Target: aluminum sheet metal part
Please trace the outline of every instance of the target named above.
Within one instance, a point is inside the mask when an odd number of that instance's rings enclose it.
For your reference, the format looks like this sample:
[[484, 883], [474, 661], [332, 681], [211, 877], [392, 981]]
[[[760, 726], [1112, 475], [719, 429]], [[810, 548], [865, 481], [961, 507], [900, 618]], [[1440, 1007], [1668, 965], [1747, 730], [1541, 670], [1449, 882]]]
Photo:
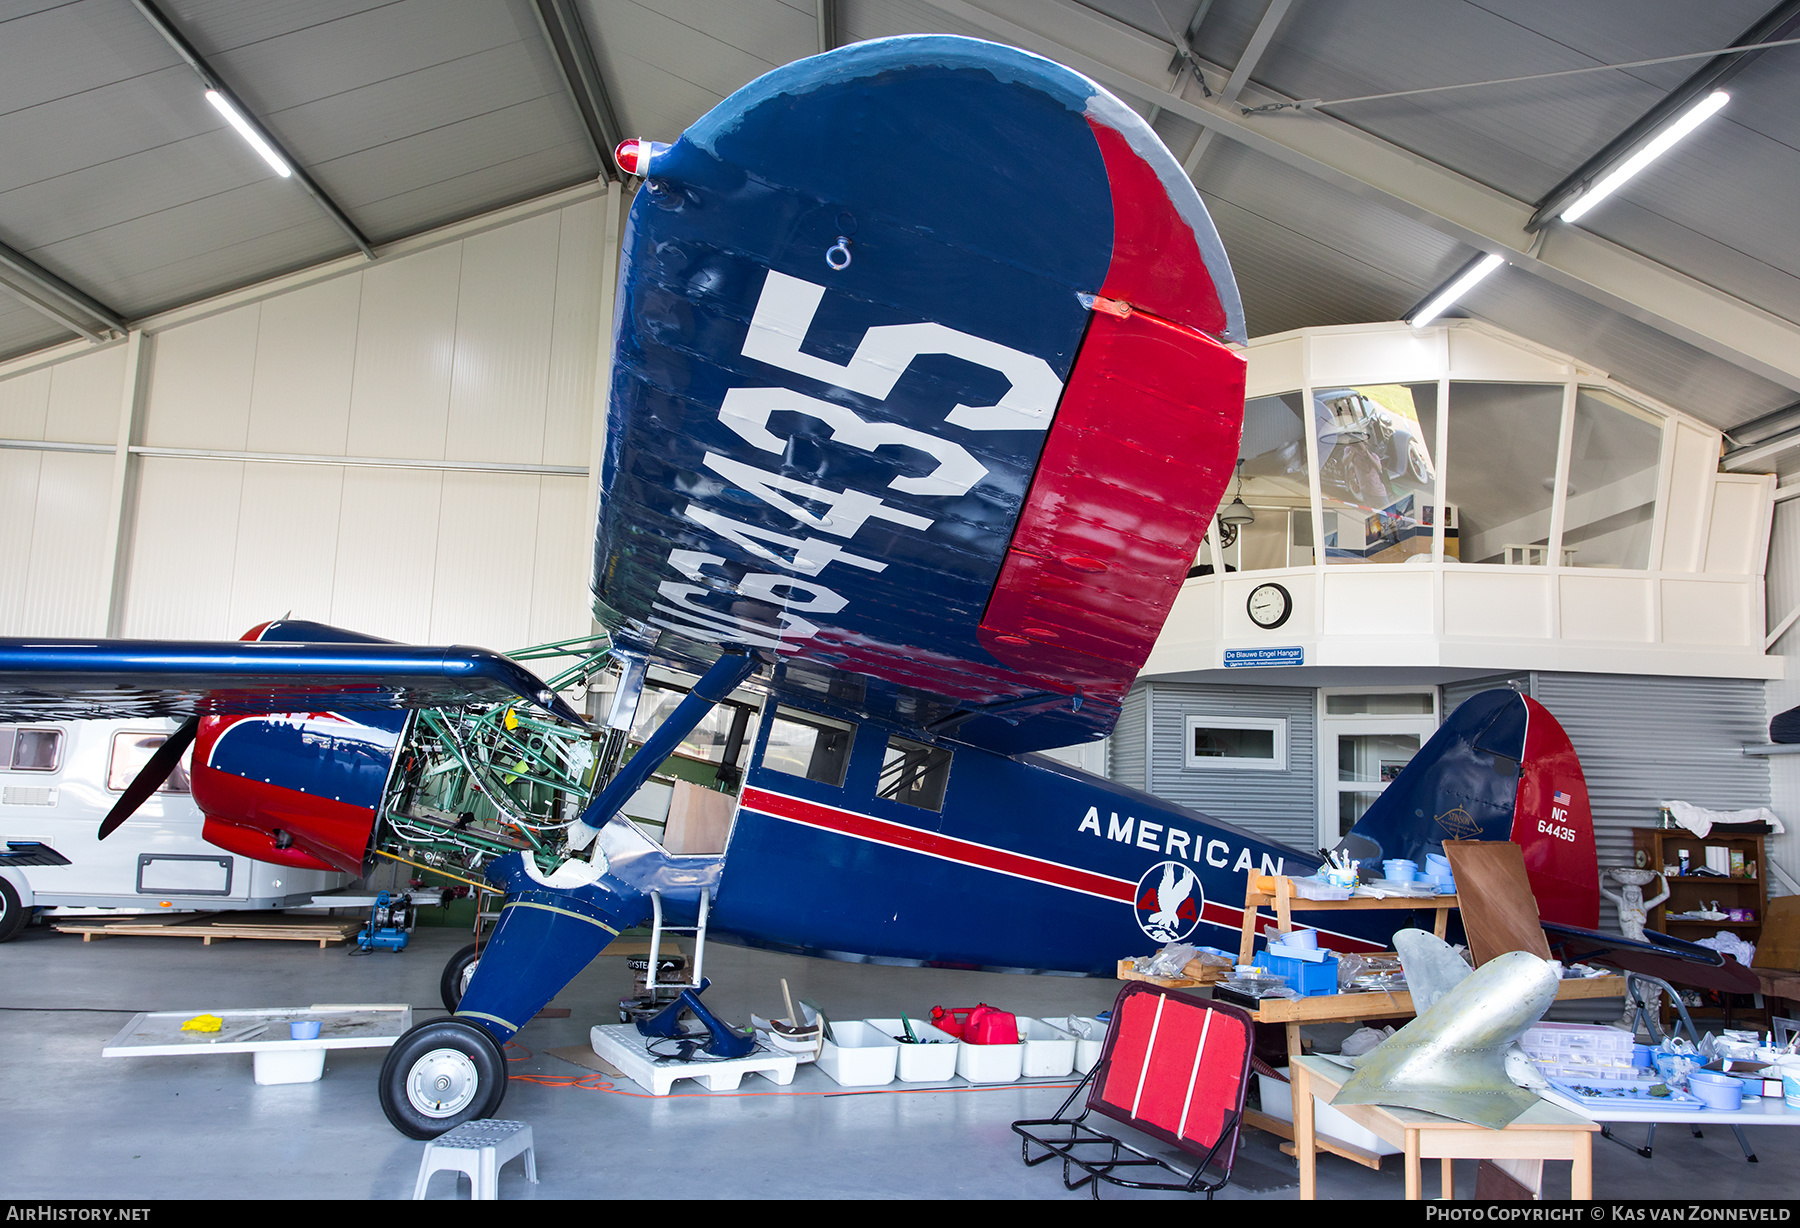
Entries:
[[1560, 966], [1517, 950], [1494, 958], [1459, 982], [1427, 1010], [1365, 1056], [1333, 1100], [1334, 1105], [1370, 1104], [1410, 1108], [1494, 1129], [1502, 1129], [1539, 1101], [1537, 1095], [1516, 1086], [1506, 1074], [1506, 1053], [1543, 1014], [1556, 997]]

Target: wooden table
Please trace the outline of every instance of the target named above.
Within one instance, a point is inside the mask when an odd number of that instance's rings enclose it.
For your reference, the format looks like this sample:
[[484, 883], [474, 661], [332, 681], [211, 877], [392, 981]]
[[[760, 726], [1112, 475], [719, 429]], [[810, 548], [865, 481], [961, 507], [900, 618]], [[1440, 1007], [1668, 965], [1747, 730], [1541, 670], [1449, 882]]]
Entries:
[[[1459, 1158], [1491, 1159], [1506, 1158], [1569, 1160], [1573, 1165], [1571, 1198], [1592, 1200], [1592, 1137], [1601, 1127], [1589, 1118], [1541, 1100], [1504, 1130], [1493, 1130], [1412, 1109], [1369, 1105], [1333, 1105], [1336, 1110], [1404, 1151], [1406, 1199], [1422, 1199], [1421, 1162], [1434, 1157], [1442, 1161], [1442, 1196], [1453, 1197], [1453, 1160]], [[1320, 1096], [1329, 1102], [1352, 1072], [1320, 1057], [1300, 1056], [1291, 1060], [1295, 1136], [1302, 1201], [1317, 1198], [1313, 1096]]]
[[[1424, 909], [1436, 910], [1435, 934], [1441, 939], [1445, 935], [1449, 911], [1459, 906], [1457, 896], [1364, 898], [1335, 901], [1306, 900], [1296, 895], [1291, 878], [1262, 876], [1251, 879], [1245, 900], [1239, 963], [1251, 962], [1260, 906], [1273, 906], [1276, 914], [1274, 928], [1277, 933], [1292, 932], [1292, 912], [1306, 910], [1385, 910]], [[1302, 1023], [1359, 1021], [1368, 1019], [1409, 1018], [1416, 1014], [1409, 991], [1317, 995], [1301, 999], [1266, 999], [1250, 1014], [1257, 1023], [1284, 1023], [1290, 1060], [1301, 1053], [1299, 1028]], [[1623, 975], [1564, 980], [1558, 986], [1557, 1000], [1622, 997], [1625, 991]]]

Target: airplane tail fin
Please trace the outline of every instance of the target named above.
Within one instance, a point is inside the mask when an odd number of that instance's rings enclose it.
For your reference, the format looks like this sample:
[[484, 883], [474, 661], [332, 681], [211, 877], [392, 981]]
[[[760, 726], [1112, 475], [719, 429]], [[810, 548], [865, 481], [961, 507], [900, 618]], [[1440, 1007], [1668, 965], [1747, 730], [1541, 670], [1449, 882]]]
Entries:
[[1360, 861], [1407, 858], [1423, 864], [1427, 853], [1440, 852], [1445, 839], [1511, 840], [1521, 846], [1529, 879], [1543, 920], [1589, 929], [1598, 923], [1598, 870], [1588, 792], [1580, 763], [1564, 729], [1541, 704], [1505, 688], [1480, 693], [1459, 706], [1343, 839], [1338, 848]]

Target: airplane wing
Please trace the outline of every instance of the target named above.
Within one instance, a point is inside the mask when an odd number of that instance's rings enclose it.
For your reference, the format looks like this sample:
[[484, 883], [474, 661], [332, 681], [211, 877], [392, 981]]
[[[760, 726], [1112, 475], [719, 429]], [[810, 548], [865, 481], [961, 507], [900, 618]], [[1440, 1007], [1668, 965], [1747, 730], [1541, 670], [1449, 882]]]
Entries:
[[943, 732], [1006, 753], [1083, 742], [1107, 733], [1170, 608], [1233, 469], [1241, 433], [1244, 361], [1224, 343], [1244, 340], [1242, 311], [1225, 253], [1192, 183], [1141, 117], [1089, 79], [1028, 52], [964, 39], [924, 36], [876, 42], [781, 67], [728, 98], [671, 145], [626, 141], [620, 163], [646, 177], [632, 208], [622, 258], [593, 590], [598, 615], [622, 649], [695, 673], [730, 646], [777, 664], [771, 684], [778, 696]]
[[1715, 950], [1675, 937], [1646, 929], [1643, 943], [1618, 935], [1545, 921], [1542, 926], [1551, 945], [1565, 962], [1580, 960], [1594, 961], [1657, 977], [1675, 984], [1730, 993], [1758, 993], [1761, 986], [1755, 972]]
[[370, 639], [316, 623], [286, 619], [254, 629], [242, 642], [189, 642], [126, 640], [0, 639], [0, 720], [12, 721], [130, 716], [163, 717], [281, 712], [393, 710], [524, 699], [578, 725], [582, 717], [527, 670], [502, 655], [481, 648], [408, 646]]

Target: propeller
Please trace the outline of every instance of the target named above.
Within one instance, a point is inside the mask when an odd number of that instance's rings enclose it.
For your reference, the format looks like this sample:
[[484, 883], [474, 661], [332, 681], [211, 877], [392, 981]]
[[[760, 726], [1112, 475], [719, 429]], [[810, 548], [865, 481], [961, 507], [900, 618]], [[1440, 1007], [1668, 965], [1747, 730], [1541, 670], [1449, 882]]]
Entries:
[[116, 830], [150, 797], [163, 785], [197, 735], [200, 717], [196, 715], [190, 717], [167, 738], [128, 786], [99, 827], [97, 838], [103, 840]]

